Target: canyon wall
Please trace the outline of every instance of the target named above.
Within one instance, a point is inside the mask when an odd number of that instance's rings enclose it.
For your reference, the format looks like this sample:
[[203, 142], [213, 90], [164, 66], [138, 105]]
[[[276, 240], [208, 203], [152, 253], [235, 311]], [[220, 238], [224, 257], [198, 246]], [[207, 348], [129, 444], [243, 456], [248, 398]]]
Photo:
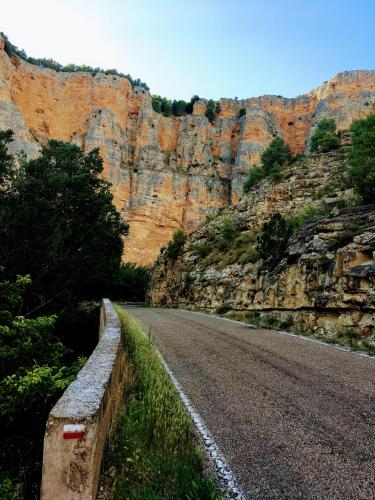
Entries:
[[[77, 144], [87, 151], [99, 146], [104, 162], [104, 176], [111, 182], [115, 205], [130, 225], [130, 235], [126, 243], [125, 260], [143, 264], [152, 263], [175, 230], [181, 227], [190, 233], [214, 210], [237, 202], [241, 199], [244, 179], [250, 167], [258, 162], [263, 149], [276, 135], [281, 134], [295, 153], [303, 151], [316, 124], [322, 117], [334, 117], [340, 129], [347, 129], [353, 119], [367, 115], [375, 95], [375, 71], [356, 71], [341, 73], [308, 94], [291, 99], [274, 96], [266, 96], [244, 100], [222, 99], [217, 102], [217, 116], [212, 124], [205, 116], [206, 103], [203, 99], [195, 103], [193, 114], [180, 117], [165, 117], [153, 111], [150, 94], [139, 87], [132, 88], [128, 80], [117, 76], [102, 74], [56, 72], [27, 63], [16, 56], [8, 57], [4, 50], [4, 44], [0, 37], [0, 129], [12, 128], [16, 139], [12, 146], [13, 151], [23, 151], [32, 158], [48, 139], [59, 139]], [[239, 117], [239, 111], [246, 108], [246, 115]]]
[[[344, 135], [344, 143], [339, 150], [305, 157], [283, 171], [282, 178], [274, 184], [265, 179], [235, 206], [227, 208], [218, 216], [191, 233], [180, 255], [175, 259], [169, 257], [167, 252], [162, 252], [154, 266], [149, 294], [150, 302], [155, 304], [230, 313], [252, 320], [267, 320], [268, 326], [286, 328], [299, 332], [307, 332], [327, 340], [347, 342], [375, 353], [375, 205], [339, 208], [349, 204], [352, 194], [350, 190], [342, 190], [338, 181], [348, 164], [348, 137]], [[256, 252], [257, 238], [261, 225], [270, 219], [272, 213], [278, 212], [285, 217], [300, 217], [308, 211], [313, 214], [315, 206], [315, 215], [290, 237], [281, 258], [267, 267]], [[229, 219], [233, 222], [236, 231], [230, 241], [223, 241], [222, 223]]]

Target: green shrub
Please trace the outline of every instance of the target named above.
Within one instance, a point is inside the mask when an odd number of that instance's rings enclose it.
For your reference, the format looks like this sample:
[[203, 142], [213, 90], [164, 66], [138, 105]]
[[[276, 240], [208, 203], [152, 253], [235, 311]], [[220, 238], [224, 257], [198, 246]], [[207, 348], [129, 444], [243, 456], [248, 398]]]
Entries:
[[2, 445], [0, 451], [0, 491], [11, 490], [11, 495], [2, 498], [16, 498], [16, 492], [22, 492], [22, 498], [37, 498], [40, 481], [43, 441], [45, 426], [49, 412], [66, 387], [73, 381], [77, 372], [85, 362], [83, 358], [67, 367], [65, 365], [69, 351], [54, 334], [56, 316], [46, 316], [30, 319], [19, 315], [25, 290], [32, 283], [28, 276], [18, 276], [16, 283], [0, 278], [0, 438]]
[[238, 231], [235, 226], [232, 220], [229, 216], [225, 216], [220, 226], [220, 233], [222, 237], [225, 241], [230, 241], [237, 235]]
[[325, 214], [324, 208], [319, 208], [311, 204], [307, 204], [300, 209], [297, 213], [287, 219], [292, 231], [293, 232], [297, 231], [302, 225], [308, 222], [318, 218]]
[[201, 258], [203, 258], [207, 256], [211, 253], [212, 249], [212, 244], [208, 243], [200, 243], [193, 246], [192, 247], [192, 252], [197, 255]]
[[215, 103], [213, 100], [209, 100], [207, 104], [205, 115], [209, 120], [211, 122], [213, 122], [214, 121], [216, 116], [215, 107]]
[[292, 226], [289, 221], [280, 215], [280, 213], [276, 212], [271, 217], [269, 221], [263, 224], [257, 237], [257, 252], [260, 258], [262, 258], [266, 267], [271, 267], [278, 263], [282, 258], [287, 247], [288, 240], [293, 231]]
[[364, 203], [375, 203], [375, 112], [364, 119], [354, 121], [351, 126], [351, 130], [352, 144], [350, 152], [350, 166], [347, 171], [349, 179], [349, 186], [354, 188], [355, 193], [359, 196]]
[[178, 229], [174, 234], [172, 239], [168, 245], [165, 252], [168, 258], [175, 260], [182, 254], [183, 248], [187, 238], [187, 235], [182, 231], [184, 230]]
[[240, 118], [246, 115], [246, 110], [245, 108], [241, 108], [239, 111], [238, 115], [239, 117]]
[[279, 135], [273, 140], [262, 154], [261, 157], [261, 164], [265, 174], [265, 176], [269, 176], [276, 175], [284, 165], [291, 162], [293, 158], [289, 147]]
[[220, 268], [236, 263], [244, 264], [257, 262], [258, 257], [255, 246], [256, 240], [255, 232], [239, 232], [234, 226], [229, 216], [219, 230], [221, 234], [217, 235], [211, 233], [207, 238], [206, 242], [194, 245], [192, 248], [193, 253], [199, 256], [202, 261], [198, 263], [202, 268], [215, 264]]
[[207, 225], [213, 221], [215, 217], [215, 214], [211, 212], [212, 213], [207, 214], [205, 220], [204, 224]]
[[323, 119], [318, 122], [316, 130], [313, 135], [311, 139], [311, 151], [316, 151], [327, 152], [333, 149], [337, 149], [340, 145], [340, 141], [336, 133], [336, 124], [334, 119]]
[[146, 292], [150, 277], [150, 273], [148, 268], [144, 266], [139, 266], [132, 263], [122, 263], [118, 272], [111, 285], [109, 293], [110, 298], [118, 300], [140, 301], [144, 301], [145, 299]]
[[246, 193], [250, 191], [252, 187], [258, 184], [265, 176], [263, 168], [260, 166], [254, 166], [250, 168], [248, 176], [244, 184], [243, 188]]
[[[123, 238], [128, 232], [128, 228], [114, 206], [109, 183], [101, 177], [103, 161], [97, 148], [86, 154], [78, 146], [58, 141], [50, 141], [42, 149], [40, 156], [29, 161], [25, 160], [18, 166], [15, 161], [10, 165], [6, 155], [8, 177], [13, 174], [14, 180], [10, 185], [5, 179], [0, 186], [3, 195], [0, 199], [0, 262], [5, 266], [8, 277], [30, 274], [34, 280], [28, 290], [27, 312], [44, 307], [43, 311], [59, 312], [66, 306], [87, 298], [98, 298], [103, 296], [118, 271], [123, 251]], [[0, 166], [4, 157], [4, 144], [10, 138], [0, 135]]]
[[244, 184], [244, 191], [247, 192], [255, 185], [265, 178], [269, 178], [276, 182], [280, 177], [282, 167], [286, 164], [290, 163], [293, 159], [289, 146], [284, 141], [281, 137], [276, 137], [269, 145], [261, 155], [261, 166], [252, 167]]

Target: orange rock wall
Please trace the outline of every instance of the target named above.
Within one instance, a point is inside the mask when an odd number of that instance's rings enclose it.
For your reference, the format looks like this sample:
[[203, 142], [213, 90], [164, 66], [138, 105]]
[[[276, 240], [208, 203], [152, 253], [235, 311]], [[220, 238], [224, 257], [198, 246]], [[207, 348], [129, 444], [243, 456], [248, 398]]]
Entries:
[[[132, 88], [128, 80], [111, 75], [79, 73], [61, 73], [31, 65], [16, 57], [8, 58], [0, 40], [0, 128], [13, 128], [16, 138], [13, 150], [23, 150], [30, 156], [35, 156], [43, 143], [52, 138], [68, 141], [79, 145], [87, 151], [99, 146], [104, 162], [104, 175], [111, 183], [116, 206], [130, 224], [130, 235], [126, 243], [125, 260], [146, 264], [154, 262], [161, 246], [165, 246], [177, 228], [182, 227], [188, 231], [192, 230], [213, 210], [238, 201], [241, 196], [244, 179], [250, 167], [258, 162], [262, 151], [276, 135], [282, 134], [294, 153], [303, 151], [317, 121], [323, 117], [335, 117], [339, 129], [347, 129], [352, 120], [368, 113], [375, 96], [375, 72], [363, 71], [342, 73], [309, 94], [292, 99], [273, 96], [266, 96], [244, 100], [222, 99], [218, 102], [220, 110], [212, 125], [205, 116], [206, 101], [196, 102], [193, 114], [178, 118], [167, 118], [153, 111], [149, 93], [139, 88]], [[240, 108], [246, 108], [246, 115], [238, 118]]]

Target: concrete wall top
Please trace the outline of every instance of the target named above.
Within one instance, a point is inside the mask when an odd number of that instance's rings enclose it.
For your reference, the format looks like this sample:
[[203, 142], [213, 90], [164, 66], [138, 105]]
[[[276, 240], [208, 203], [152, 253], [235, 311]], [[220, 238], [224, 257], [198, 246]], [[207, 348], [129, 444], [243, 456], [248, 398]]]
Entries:
[[71, 383], [50, 413], [50, 417], [62, 419], [66, 417], [70, 421], [75, 419], [79, 420], [94, 417], [100, 409], [105, 391], [109, 383], [121, 340], [121, 326], [119, 318], [110, 300], [103, 298], [103, 306], [102, 310], [105, 315], [104, 322], [101, 321], [100, 341], [83, 368], [79, 372], [75, 381]]

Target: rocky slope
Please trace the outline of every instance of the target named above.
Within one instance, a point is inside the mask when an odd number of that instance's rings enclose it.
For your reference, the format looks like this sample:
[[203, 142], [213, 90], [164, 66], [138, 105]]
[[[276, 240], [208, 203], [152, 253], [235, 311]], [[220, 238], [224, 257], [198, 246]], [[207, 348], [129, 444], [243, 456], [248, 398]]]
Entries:
[[[195, 104], [193, 114], [178, 118], [167, 118], [153, 111], [150, 94], [139, 87], [132, 88], [128, 80], [113, 75], [57, 72], [31, 65], [15, 56], [9, 58], [0, 39], [0, 129], [12, 128], [16, 135], [13, 150], [23, 150], [30, 156], [36, 155], [42, 143], [52, 138], [76, 143], [87, 151], [98, 146], [106, 164], [104, 174], [111, 182], [116, 205], [130, 225], [131, 231], [127, 244], [125, 259], [143, 264], [153, 262], [161, 246], [165, 245], [178, 226], [191, 232], [214, 209], [238, 202], [242, 195], [243, 180], [250, 166], [257, 162], [264, 147], [278, 134], [282, 134], [295, 154], [305, 149], [315, 125], [323, 117], [334, 117], [340, 129], [347, 129], [353, 119], [364, 116], [370, 110], [370, 102], [375, 96], [375, 71], [356, 71], [341, 73], [308, 94], [292, 99], [270, 96], [242, 100], [222, 99], [217, 103], [218, 114], [212, 124], [205, 116], [206, 102], [202, 100]], [[246, 108], [246, 115], [239, 118], [239, 111]]]
[[[250, 192], [237, 206], [223, 211], [221, 215], [191, 234], [180, 257], [172, 261], [164, 250], [155, 265], [149, 294], [151, 302], [163, 305], [167, 304], [222, 312], [226, 311], [274, 326], [290, 327], [295, 331], [314, 332], [319, 336], [337, 339], [344, 337], [375, 352], [375, 206], [340, 208], [351, 196], [350, 191], [342, 192], [337, 186], [337, 179], [347, 164], [347, 146], [343, 145], [339, 151], [319, 155], [315, 154], [299, 161], [284, 171], [282, 179], [276, 184], [264, 181]], [[260, 226], [276, 211], [287, 217], [303, 217], [308, 211], [315, 215], [290, 237], [282, 258], [272, 268], [266, 268], [255, 253], [256, 239]], [[221, 234], [224, 220], [232, 220], [236, 230], [232, 241], [225, 243]]]

